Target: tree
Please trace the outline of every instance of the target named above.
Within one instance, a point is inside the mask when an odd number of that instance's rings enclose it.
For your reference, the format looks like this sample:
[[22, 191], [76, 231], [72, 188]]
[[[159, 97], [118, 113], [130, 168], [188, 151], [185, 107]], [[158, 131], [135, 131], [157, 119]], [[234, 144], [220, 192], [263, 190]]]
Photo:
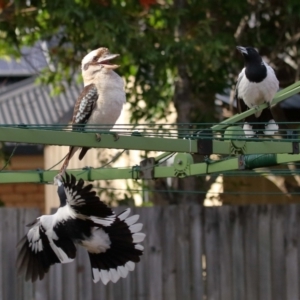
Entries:
[[[233, 85], [243, 62], [235, 50], [236, 45], [251, 45], [259, 48], [262, 55], [266, 55], [276, 67], [276, 71], [282, 87], [287, 86], [299, 78], [299, 54], [296, 45], [300, 37], [300, 5], [297, 0], [281, 1], [238, 1], [154, 0], [127, 1], [117, 0], [69, 0], [17, 1], [11, 2], [3, 0], [1, 4], [0, 25], [0, 54], [11, 54], [16, 56], [23, 45], [31, 45], [40, 40], [48, 40], [50, 47], [50, 58], [55, 67], [55, 72], [48, 69], [41, 74], [40, 81], [45, 84], [58, 83], [65, 79], [71, 80], [77, 73], [81, 58], [89, 50], [103, 45], [121, 54], [121, 72], [127, 80], [134, 77], [134, 85], [128, 89], [132, 112], [132, 123], [143, 117], [150, 121], [154, 117], [163, 120], [168, 111], [168, 105], [173, 100], [177, 113], [177, 123], [214, 122], [214, 94]], [[204, 180], [198, 177], [179, 180], [177, 187], [183, 190], [196, 190], [204, 185]], [[201, 201], [197, 195], [189, 195], [189, 200], [183, 194], [178, 201]], [[143, 109], [139, 104], [142, 99], [146, 105]]]

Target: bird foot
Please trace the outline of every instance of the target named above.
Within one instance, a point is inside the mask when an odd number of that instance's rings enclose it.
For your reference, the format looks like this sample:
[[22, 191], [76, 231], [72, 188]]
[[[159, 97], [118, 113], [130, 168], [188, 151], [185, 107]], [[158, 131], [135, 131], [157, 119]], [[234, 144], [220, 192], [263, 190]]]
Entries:
[[265, 129], [264, 134], [267, 135], [275, 135], [276, 132], [278, 132], [279, 128], [278, 126], [273, 119], [268, 122], [268, 123], [265, 127]]
[[252, 126], [248, 123], [246, 121], [243, 127], [243, 128], [245, 135], [246, 138], [253, 138], [255, 136], [255, 132], [252, 130]]
[[97, 133], [95, 134], [97, 142], [100, 142], [101, 140], [101, 134]]
[[55, 176], [54, 179], [54, 185], [61, 186], [63, 182], [62, 178], [64, 174], [64, 171], [63, 173], [61, 172]]
[[114, 142], [115, 141], [119, 140], [119, 136], [118, 133], [113, 133], [114, 138]]

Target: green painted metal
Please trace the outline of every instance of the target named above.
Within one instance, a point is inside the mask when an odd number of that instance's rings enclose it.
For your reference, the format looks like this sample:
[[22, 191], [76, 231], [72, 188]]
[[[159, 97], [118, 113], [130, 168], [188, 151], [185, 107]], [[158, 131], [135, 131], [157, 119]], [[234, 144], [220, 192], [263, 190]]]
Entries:
[[193, 158], [191, 154], [187, 153], [178, 153], [175, 158], [174, 161], [173, 165], [174, 169], [174, 173], [175, 177], [183, 178], [187, 176], [191, 175], [190, 168], [193, 163]]
[[[257, 111], [263, 110], [269, 106], [269, 105], [265, 103], [250, 109], [240, 114], [237, 114], [226, 120], [222, 122], [217, 125], [210, 127], [214, 131], [218, 131], [222, 130], [228, 126], [228, 125], [236, 123], [241, 121], [245, 118], [253, 114]], [[283, 89], [276, 93], [276, 94], [271, 104], [272, 106], [296, 94], [300, 92], [300, 81], [297, 81], [297, 82]]]
[[276, 156], [276, 160], [277, 164], [281, 164], [285, 163], [294, 162], [300, 161], [300, 154], [281, 154]]
[[300, 81], [298, 81], [293, 84], [289, 86], [284, 89], [283, 89], [276, 94], [271, 104], [272, 106], [294, 95], [300, 92]]
[[[119, 133], [119, 139], [115, 140], [113, 133], [101, 132], [101, 142], [96, 141], [95, 133], [52, 130], [17, 126], [4, 126], [0, 127], [0, 141], [9, 142], [54, 145], [66, 145], [83, 147], [125, 149], [152, 151], [166, 151], [154, 159], [157, 164], [154, 168], [154, 178], [176, 177], [182, 177], [216, 173], [240, 169], [244, 167], [249, 169], [268, 166], [276, 164], [300, 161], [300, 155], [288, 154], [293, 152], [293, 141], [273, 139], [259, 139], [255, 141], [245, 139], [241, 128], [236, 126], [228, 129], [223, 137], [212, 141], [212, 153], [228, 155], [249, 155], [244, 157], [244, 161], [237, 157], [232, 157], [225, 160], [204, 162], [195, 164], [189, 153], [198, 153], [198, 139], [179, 139], [164, 137], [146, 137], [141, 134], [129, 136]], [[139, 166], [130, 168], [106, 168], [78, 170], [67, 170], [78, 178], [86, 180], [140, 179]], [[0, 183], [39, 182], [43, 183], [52, 182], [58, 171], [0, 171]], [[217, 125], [211, 127], [212, 131], [220, 131], [254, 113], [267, 107], [266, 103], [242, 113], [236, 115]], [[273, 106], [300, 91], [300, 81], [277, 93], [272, 102]], [[160, 166], [159, 162], [175, 152], [179, 152], [175, 158], [174, 166]]]
[[[73, 174], [77, 179], [81, 178], [88, 181], [99, 180], [129, 179], [139, 179], [139, 174], [138, 169], [132, 168], [109, 168], [97, 169], [89, 168], [91, 169], [79, 170], [68, 170], [68, 173]], [[0, 172], [0, 183], [39, 183], [53, 183], [54, 176], [56, 176], [58, 172], [57, 170], [46, 171], [42, 170], [35, 171], [4, 171]]]
[[[2, 127], [0, 130], [0, 141], [23, 143], [27, 143], [53, 145], [66, 145], [83, 147], [102, 148], [126, 149], [153, 151], [168, 151], [159, 156], [156, 160], [157, 161], [168, 156], [173, 152], [197, 153], [197, 140], [148, 137], [125, 136], [119, 135], [119, 138], [116, 142], [112, 134], [101, 134], [101, 141], [97, 142], [94, 133], [83, 133], [63, 131], [15, 128], [9, 127]], [[293, 145], [291, 141], [275, 139], [268, 140], [260, 139], [254, 141], [243, 139], [235, 138], [233, 143], [231, 140], [212, 140], [213, 148], [212, 154], [232, 154], [232, 146], [239, 150], [239, 143], [243, 146], [238, 153], [245, 154], [285, 153], [292, 153]]]
[[155, 156], [155, 161], [157, 162], [163, 159], [168, 157], [169, 156], [173, 154], [172, 152], [164, 152], [166, 153], [162, 153], [162, 154], [157, 156], [156, 158]]
[[234, 153], [245, 154], [243, 155], [250, 154], [276, 154], [293, 153], [293, 142], [287, 142], [283, 140], [270, 140], [264, 141], [262, 138], [261, 141], [246, 141], [244, 145], [243, 143], [241, 148], [238, 148], [232, 141], [228, 140], [227, 141], [215, 140], [213, 142], [213, 153], [216, 154], [225, 154], [223, 155], [233, 154], [233, 146], [237, 151]]
[[253, 169], [261, 167], [265, 167], [277, 165], [277, 155], [275, 154], [266, 154], [262, 155], [256, 154], [252, 154], [254, 155], [249, 155], [245, 156], [245, 168], [248, 169]]
[[[193, 163], [189, 154], [181, 153], [178, 157], [174, 159], [175, 164], [171, 166], [154, 166], [154, 178], [197, 176], [208, 174], [219, 173], [243, 169], [250, 169], [269, 166], [284, 163], [300, 161], [300, 154], [295, 155], [289, 154], [272, 154], [252, 155], [244, 156], [241, 160], [238, 156], [223, 160], [211, 161], [200, 163]], [[139, 166], [135, 166], [131, 168], [98, 168], [100, 169], [89, 168], [82, 170], [68, 170], [68, 173], [73, 174], [77, 179], [81, 178], [86, 181], [103, 180], [130, 179], [139, 180], [140, 179]], [[0, 183], [53, 183], [54, 176], [57, 175], [57, 170], [46, 171], [40, 170], [34, 171], [4, 171], [0, 172]], [[182, 164], [178, 169], [178, 164], [179, 160], [184, 161], [185, 169]], [[185, 171], [178, 173], [178, 170]]]
[[95, 133], [47, 130], [37, 129], [31, 129], [12, 127], [0, 127], [0, 141], [10, 142], [39, 144], [52, 145], [66, 145], [84, 147], [101, 148], [128, 149], [137, 150], [156, 151], [179, 152], [189, 152], [193, 153], [197, 152], [197, 141], [193, 140], [152, 137], [122, 136], [120, 133], [119, 138], [116, 142], [113, 134], [101, 134], [101, 140], [99, 143], [96, 139]]

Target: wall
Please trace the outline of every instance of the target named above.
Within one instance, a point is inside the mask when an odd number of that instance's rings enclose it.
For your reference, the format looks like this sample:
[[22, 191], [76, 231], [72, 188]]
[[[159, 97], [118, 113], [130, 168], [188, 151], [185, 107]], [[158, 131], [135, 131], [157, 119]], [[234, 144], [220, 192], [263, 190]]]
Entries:
[[[299, 203], [300, 199], [299, 186], [293, 176], [284, 176], [284, 169], [282, 169], [282, 174], [278, 174], [277, 176], [269, 176], [270, 180], [263, 176], [259, 175], [254, 172], [251, 176], [243, 176], [242, 171], [240, 176], [223, 176], [223, 185], [224, 193], [220, 195], [223, 204], [242, 204], [246, 205], [251, 204], [278, 204]], [[276, 167], [280, 169], [280, 166]]]
[[[45, 185], [43, 184], [19, 183], [17, 184], [0, 184], [0, 200], [4, 203], [6, 207], [33, 207], [38, 208], [43, 212], [45, 208]], [[44, 162], [43, 155], [14, 155], [11, 160], [8, 170], [27, 170], [44, 169]]]

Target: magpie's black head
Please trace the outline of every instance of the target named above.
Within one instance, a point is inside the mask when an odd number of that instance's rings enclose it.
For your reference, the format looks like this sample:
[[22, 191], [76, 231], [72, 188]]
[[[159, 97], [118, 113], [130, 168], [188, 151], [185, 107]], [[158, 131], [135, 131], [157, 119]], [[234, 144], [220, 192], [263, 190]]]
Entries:
[[257, 63], [261, 64], [262, 63], [262, 59], [257, 51], [252, 47], [248, 47], [236, 46], [237, 50], [243, 55], [245, 61], [245, 65], [249, 64], [250, 63]]
[[236, 46], [237, 50], [243, 55], [245, 63], [245, 72], [246, 76], [250, 82], [256, 82], [256, 83], [260, 82], [266, 78], [267, 74], [267, 70], [265, 65], [261, 57], [257, 51], [252, 47], [248, 47]]

